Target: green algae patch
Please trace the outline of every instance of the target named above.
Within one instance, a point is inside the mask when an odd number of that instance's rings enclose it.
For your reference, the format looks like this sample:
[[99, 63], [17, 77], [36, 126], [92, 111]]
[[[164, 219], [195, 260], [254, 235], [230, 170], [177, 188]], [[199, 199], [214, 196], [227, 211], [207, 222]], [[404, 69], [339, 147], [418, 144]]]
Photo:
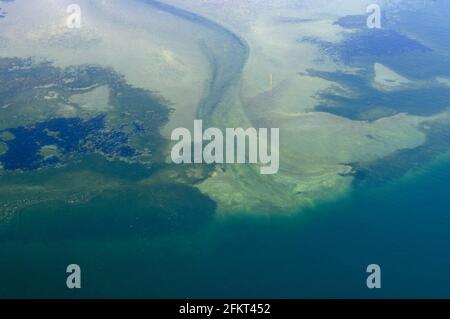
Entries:
[[0, 155], [1, 155], [7, 152], [8, 148], [6, 144], [2, 142], [0, 142]]
[[6, 131], [1, 133], [0, 134], [0, 139], [4, 141], [9, 141], [15, 139], [15, 135], [10, 132]]

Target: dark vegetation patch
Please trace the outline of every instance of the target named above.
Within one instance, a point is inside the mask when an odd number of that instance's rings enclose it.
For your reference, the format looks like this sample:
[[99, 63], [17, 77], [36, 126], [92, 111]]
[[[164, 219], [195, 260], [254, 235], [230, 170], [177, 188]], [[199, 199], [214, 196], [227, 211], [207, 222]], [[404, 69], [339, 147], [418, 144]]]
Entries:
[[351, 164], [354, 170], [353, 174], [355, 177], [354, 184], [358, 186], [369, 185], [380, 185], [384, 183], [398, 179], [408, 172], [418, 169], [427, 163], [439, 157], [450, 149], [450, 127], [446, 124], [433, 124], [427, 130], [427, 141], [422, 145], [416, 148], [400, 150], [385, 158], [370, 162], [356, 163]]
[[49, 202], [32, 206], [15, 215], [6, 223], [0, 224], [0, 240], [12, 240], [50, 242], [57, 240], [103, 239], [115, 240], [126, 237], [150, 238], [157, 235], [173, 233], [178, 235], [184, 232], [192, 231], [212, 219], [217, 205], [210, 199], [194, 188], [187, 186], [172, 184], [163, 184], [149, 187], [130, 187], [100, 195], [88, 202], [80, 205], [72, 205], [59, 201]]
[[[8, 145], [8, 151], [0, 157], [0, 161], [6, 170], [32, 170], [55, 164], [65, 164], [74, 153], [99, 153], [110, 159], [116, 159], [136, 162], [141, 155], [154, 159], [160, 155], [164, 141], [159, 132], [161, 127], [167, 122], [171, 111], [166, 102], [151, 92], [133, 87], [127, 84], [122, 77], [111, 70], [94, 66], [80, 66], [63, 69], [55, 67], [47, 62], [37, 63], [31, 59], [0, 58], [0, 128], [0, 141]], [[87, 92], [105, 84], [110, 88], [109, 102], [113, 108], [102, 114], [85, 114], [80, 110], [81, 117], [58, 117], [56, 110], [62, 105], [71, 105], [70, 96]], [[57, 147], [59, 155], [48, 157], [41, 155], [41, 149], [47, 146]], [[14, 134], [14, 139], [1, 139], [2, 133]]]
[[394, 115], [400, 113], [406, 113], [425, 116], [435, 114], [441, 112], [449, 106], [450, 96], [450, 88], [445, 85], [434, 82], [424, 86], [407, 88], [401, 90], [387, 91], [380, 91], [372, 86], [371, 81], [374, 75], [373, 70], [369, 70], [356, 74], [350, 74], [342, 72], [333, 72], [317, 71], [309, 70], [310, 75], [319, 77], [339, 84], [344, 90], [335, 88], [325, 90], [319, 93], [320, 103], [316, 106], [316, 110], [327, 112], [348, 118], [354, 120], [375, 120], [380, 118]]

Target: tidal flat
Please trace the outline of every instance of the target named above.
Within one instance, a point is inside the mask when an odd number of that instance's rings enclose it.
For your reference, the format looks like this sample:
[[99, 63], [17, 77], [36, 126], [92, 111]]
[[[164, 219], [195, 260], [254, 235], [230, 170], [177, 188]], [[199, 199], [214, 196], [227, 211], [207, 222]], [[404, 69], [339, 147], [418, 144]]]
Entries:
[[[31, 160], [26, 156], [22, 159], [34, 168], [51, 164], [63, 164], [72, 152], [63, 152], [68, 139], [44, 127], [49, 119], [67, 124], [67, 118], [80, 117], [79, 128], [96, 115], [107, 114], [92, 134], [80, 137], [72, 150], [101, 154], [109, 161], [120, 160], [150, 166], [154, 157], [161, 166], [171, 163], [168, 155], [171, 145], [164, 140], [175, 126], [189, 127], [198, 116], [212, 127], [279, 127], [281, 136], [280, 172], [277, 176], [263, 177], [257, 175], [258, 165], [212, 167], [207, 175], [199, 168], [200, 181], [193, 186], [217, 203], [220, 211], [297, 211], [300, 207], [312, 205], [325, 197], [330, 199], [351, 190], [353, 169], [361, 163], [376, 162], [399, 152], [417, 148], [428, 140], [424, 125], [433, 126], [435, 121], [445, 122], [449, 90], [445, 82], [445, 70], [432, 77], [417, 76], [405, 66], [432, 60], [436, 65], [427, 64], [429, 74], [443, 63], [443, 55], [429, 43], [414, 35], [393, 18], [396, 7], [389, 9], [387, 27], [376, 34], [363, 28], [362, 4], [350, 0], [338, 14], [334, 5], [318, 7], [308, 2], [294, 4], [285, 2], [263, 6], [253, 1], [235, 7], [220, 2], [206, 6], [178, 2], [134, 1], [128, 5], [81, 3], [87, 8], [86, 27], [72, 33], [63, 29], [58, 18], [32, 29], [33, 20], [15, 29], [18, 15], [5, 18], [5, 37], [11, 42], [1, 54], [21, 57], [26, 63], [27, 43], [35, 46], [33, 67], [19, 65], [14, 72], [5, 72], [5, 76], [19, 76], [20, 85], [28, 85], [31, 90], [18, 94], [6, 87], [2, 92], [3, 134], [18, 134], [20, 141], [1, 140], [8, 149], [1, 155], [5, 162], [12, 163], [16, 143], [22, 142], [24, 134], [34, 134], [38, 139], [29, 145]], [[23, 11], [24, 16], [36, 10], [35, 21], [44, 21], [43, 11], [33, 4], [25, 6], [21, 1], [10, 4], [10, 8]], [[156, 91], [166, 109], [148, 110], [146, 95]], [[121, 51], [118, 38], [127, 41], [129, 33], [136, 36], [132, 50]], [[123, 74], [123, 80], [106, 81], [98, 78], [106, 76], [105, 72]], [[78, 73], [78, 83], [60, 81], [71, 72]], [[34, 85], [27, 73], [41, 74], [41, 85]], [[382, 79], [383, 72], [403, 81], [395, 87], [388, 78]], [[168, 28], [161, 28], [163, 18], [169, 19]], [[127, 17], [138, 10], [132, 23]], [[65, 4], [47, 4], [51, 7], [63, 7]], [[97, 15], [95, 24], [91, 21], [94, 11]], [[3, 163], [5, 171], [14, 166]], [[26, 168], [17, 161], [15, 168]], [[68, 53], [83, 50], [83, 55]], [[123, 37], [111, 37], [113, 33]]]
[[[237, 6], [222, 2], [204, 6], [175, 0], [170, 2], [218, 21], [247, 41], [250, 49], [238, 86], [233, 89], [218, 109], [215, 118], [219, 126], [229, 125], [263, 127], [279, 127], [281, 139], [280, 156], [280, 173], [271, 177], [257, 177], [257, 167], [227, 167], [226, 171], [218, 171], [198, 186], [220, 204], [224, 212], [234, 211], [298, 211], [300, 207], [314, 206], [318, 201], [335, 199], [351, 190], [355, 163], [375, 162], [403, 150], [415, 149], [427, 141], [427, 132], [421, 128], [426, 121], [430, 127], [439, 118], [445, 122], [447, 111], [448, 87], [429, 76], [423, 76], [417, 65], [423, 66], [429, 75], [443, 63], [443, 56], [402, 28], [391, 25], [372, 37], [374, 30], [366, 31], [362, 13], [366, 11], [363, 2], [347, 1], [338, 11], [335, 4], [319, 4], [308, 1], [301, 3], [282, 2], [263, 5], [250, 1]], [[376, 81], [382, 77], [380, 71], [389, 69], [405, 82], [393, 89], [377, 86]], [[397, 8], [388, 7], [390, 16]], [[435, 61], [434, 67], [423, 61]], [[446, 74], [444, 70], [434, 75]], [[249, 13], [242, 17], [241, 12]], [[360, 49], [352, 50], [356, 46]]]

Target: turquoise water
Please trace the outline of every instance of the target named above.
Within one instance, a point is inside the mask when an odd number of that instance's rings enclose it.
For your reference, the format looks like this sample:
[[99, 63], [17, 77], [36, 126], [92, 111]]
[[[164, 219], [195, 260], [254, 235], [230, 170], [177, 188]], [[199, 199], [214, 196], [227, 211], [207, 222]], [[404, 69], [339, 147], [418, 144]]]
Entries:
[[[338, 297], [450, 297], [450, 254], [448, 250], [450, 239], [450, 218], [449, 211], [450, 165], [446, 159], [424, 169], [420, 173], [380, 187], [364, 188], [334, 202], [326, 203], [292, 216], [252, 216], [218, 217], [206, 223], [190, 224], [181, 233], [178, 228], [166, 229], [162, 234], [149, 231], [137, 231], [132, 235], [117, 236], [100, 231], [100, 236], [80, 236], [75, 239], [69, 239], [78, 230], [67, 227], [63, 233], [53, 237], [49, 235], [46, 240], [37, 240], [32, 232], [39, 228], [35, 224], [47, 220], [48, 211], [30, 211], [18, 215], [13, 222], [13, 230], [21, 239], [2, 242], [0, 249], [0, 262], [2, 269], [0, 276], [0, 297], [7, 297], [157, 297]], [[65, 267], [71, 263], [78, 263], [82, 268], [82, 289], [77, 291], [65, 289]], [[365, 267], [373, 262], [382, 267], [382, 289], [375, 291], [368, 290], [365, 285]], [[121, 219], [104, 218], [99, 228], [116, 228]], [[75, 224], [78, 228], [98, 217], [83, 215], [83, 223]], [[129, 211], [146, 209], [137, 202], [129, 206]], [[26, 215], [41, 213], [39, 220]], [[117, 202], [111, 201], [110, 208], [117, 206]]]

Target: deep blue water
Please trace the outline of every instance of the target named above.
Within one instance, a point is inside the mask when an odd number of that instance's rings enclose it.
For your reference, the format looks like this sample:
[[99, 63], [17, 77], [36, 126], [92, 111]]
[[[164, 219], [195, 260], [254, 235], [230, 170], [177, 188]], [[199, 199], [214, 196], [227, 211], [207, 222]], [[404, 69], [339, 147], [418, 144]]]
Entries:
[[[20, 127], [8, 129], [0, 132], [1, 133], [8, 132], [14, 134], [14, 139], [5, 140], [3, 141], [8, 147], [8, 151], [0, 157], [1, 161], [6, 170], [22, 169], [26, 170], [35, 169], [48, 163], [40, 154], [40, 150], [42, 146], [57, 145], [64, 153], [79, 151], [81, 146], [80, 143], [91, 134], [100, 134], [100, 130], [104, 127], [103, 120], [104, 116], [100, 116], [86, 121], [78, 118], [64, 118], [52, 119], [35, 125], [31, 127]], [[58, 135], [49, 135], [49, 131]], [[60, 160], [54, 159], [58, 162]]]
[[[41, 148], [45, 146], [56, 145], [61, 152], [63, 156], [72, 153], [82, 153], [98, 151], [108, 155], [117, 155], [127, 157], [132, 156], [136, 154], [136, 150], [127, 145], [128, 141], [128, 136], [124, 133], [120, 131], [110, 131], [105, 129], [104, 120], [105, 116], [102, 115], [86, 120], [79, 118], [57, 118], [42, 122], [30, 127], [18, 127], [0, 131], [0, 133], [8, 132], [14, 134], [14, 139], [0, 140], [8, 146], [7, 152], [0, 156], [0, 161], [6, 170], [31, 170], [62, 162], [60, 158], [55, 156], [48, 158], [44, 158], [40, 153]], [[89, 140], [93, 145], [89, 147], [84, 146]]]

